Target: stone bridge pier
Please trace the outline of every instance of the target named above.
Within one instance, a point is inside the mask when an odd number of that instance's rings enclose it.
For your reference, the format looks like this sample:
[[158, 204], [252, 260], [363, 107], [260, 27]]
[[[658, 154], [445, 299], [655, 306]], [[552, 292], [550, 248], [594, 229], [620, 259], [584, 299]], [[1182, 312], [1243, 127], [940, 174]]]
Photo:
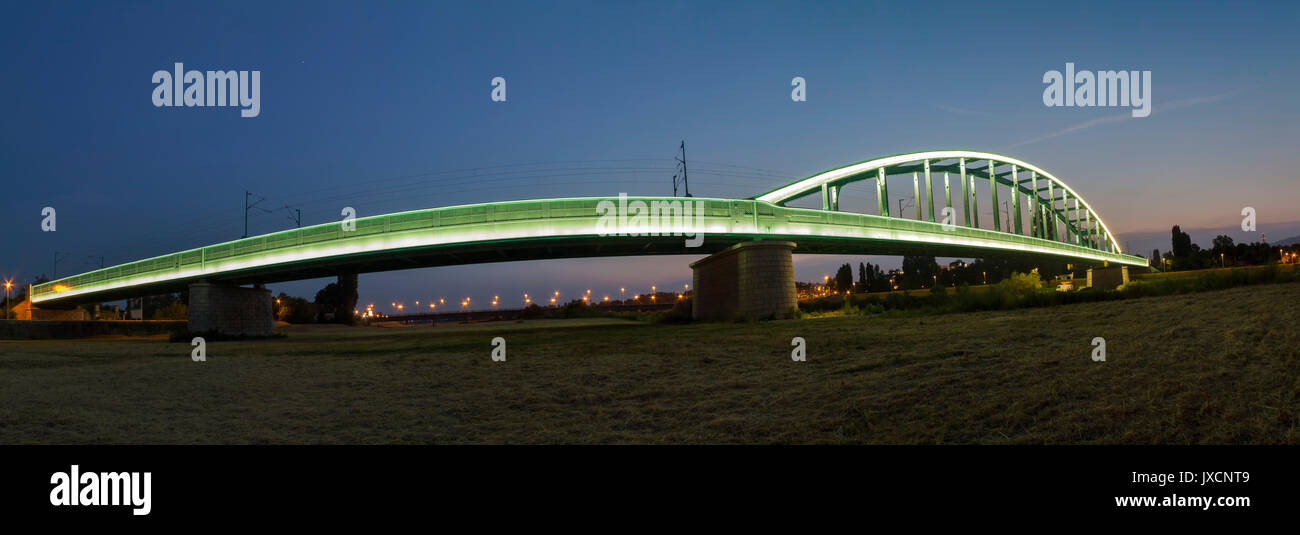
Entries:
[[692, 303], [692, 317], [698, 320], [729, 320], [741, 315], [753, 318], [786, 318], [797, 305], [797, 298], [791, 253], [797, 244], [787, 241], [754, 241], [741, 243], [692, 263], [694, 296]]
[[270, 290], [260, 285], [249, 288], [231, 284], [201, 282], [189, 285], [188, 328], [193, 333], [215, 332], [232, 336], [270, 336], [274, 334], [274, 308]]

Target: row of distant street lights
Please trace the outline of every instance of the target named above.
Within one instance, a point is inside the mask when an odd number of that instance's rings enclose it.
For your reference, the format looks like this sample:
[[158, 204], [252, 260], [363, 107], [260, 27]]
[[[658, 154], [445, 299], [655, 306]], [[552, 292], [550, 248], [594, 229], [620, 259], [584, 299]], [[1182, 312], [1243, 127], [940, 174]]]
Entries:
[[[446, 310], [446, 298], [440, 298], [435, 301], [431, 300], [425, 301], [417, 300], [413, 301], [412, 313], [418, 310], [423, 310], [426, 305], [429, 311]], [[611, 296], [607, 293], [598, 300], [592, 296], [592, 289], [587, 289], [581, 296], [581, 301], [585, 304], [595, 301], [606, 303], [610, 302]], [[376, 315], [374, 309], [376, 305], [372, 303], [367, 305], [364, 311], [357, 310], [353, 313], [363, 317], [372, 317]], [[543, 298], [549, 301], [549, 306], [558, 306], [560, 302], [561, 292], [556, 290], [549, 295]], [[391, 301], [390, 308], [399, 314], [406, 313], [406, 302]], [[465, 297], [459, 302], [460, 310], [472, 310], [472, 297]], [[522, 304], [526, 307], [534, 304], [535, 300], [530, 293], [523, 293], [522, 298]], [[652, 303], [657, 301], [658, 285], [651, 285], [651, 291], [647, 297]], [[682, 291], [675, 294], [678, 300], [683, 299], [690, 288], [690, 284], [684, 284]], [[497, 308], [502, 302], [499, 294], [493, 296], [490, 302], [492, 308]], [[626, 299], [627, 287], [619, 287], [620, 300]], [[634, 293], [632, 300], [640, 300], [642, 296], [640, 293]]]
[[[824, 286], [814, 288], [815, 293], [813, 297], [827, 296], [838, 292], [831, 291], [829, 283], [830, 275], [824, 275]], [[892, 289], [897, 290], [898, 286], [894, 275], [890, 275], [890, 285]], [[982, 271], [983, 284], [987, 284], [987, 271]], [[932, 275], [933, 285], [938, 286], [937, 275]], [[956, 282], [952, 282], [952, 286], [956, 287]], [[851, 293], [846, 290], [845, 295]]]

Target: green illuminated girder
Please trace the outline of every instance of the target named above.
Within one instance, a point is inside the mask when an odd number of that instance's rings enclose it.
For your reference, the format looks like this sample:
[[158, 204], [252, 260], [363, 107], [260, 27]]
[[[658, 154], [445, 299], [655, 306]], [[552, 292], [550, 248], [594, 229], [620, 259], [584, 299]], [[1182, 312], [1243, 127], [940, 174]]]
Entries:
[[[213, 245], [96, 270], [33, 286], [34, 303], [68, 303], [104, 301], [177, 290], [200, 280], [227, 283], [267, 283], [328, 276], [343, 272], [371, 272], [432, 266], [555, 258], [673, 254], [706, 255], [747, 240], [770, 239], [796, 241], [800, 253], [855, 254], [917, 254], [960, 257], [1018, 256], [1059, 258], [1079, 262], [1146, 265], [1146, 259], [1045, 240], [974, 228], [944, 229], [939, 223], [863, 214], [777, 206], [763, 201], [692, 198], [703, 206], [703, 247], [686, 247], [686, 236], [599, 236], [601, 217], [596, 209], [602, 201], [619, 202], [618, 197], [530, 200], [447, 207], [357, 218], [355, 230], [345, 231], [338, 222], [295, 229]], [[632, 197], [627, 202], [683, 202], [682, 198]]]

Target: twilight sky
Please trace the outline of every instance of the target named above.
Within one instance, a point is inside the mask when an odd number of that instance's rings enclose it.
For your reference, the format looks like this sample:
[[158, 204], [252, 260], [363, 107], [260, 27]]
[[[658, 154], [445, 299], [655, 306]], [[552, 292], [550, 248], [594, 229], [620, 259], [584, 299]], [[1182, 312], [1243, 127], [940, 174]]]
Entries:
[[[23, 282], [52, 271], [56, 252], [61, 275], [143, 258], [240, 237], [245, 189], [265, 198], [262, 208], [300, 207], [305, 225], [337, 220], [342, 206], [354, 206], [361, 216], [436, 206], [536, 197], [671, 193], [672, 160], [681, 139], [687, 141], [692, 194], [744, 198], [813, 173], [877, 156], [940, 148], [984, 150], [1016, 156], [1050, 170], [1084, 195], [1135, 255], [1168, 248], [1168, 228], [1236, 227], [1243, 207], [1252, 206], [1271, 242], [1300, 234], [1296, 172], [1283, 163], [1300, 147], [1299, 9], [1295, 3], [1091, 4], [1082, 10], [1035, 2], [970, 8], [968, 3], [739, 3], [661, 2], [455, 3], [46, 3], [8, 4], [0, 17], [0, 101], [6, 105], [0, 132], [0, 274]], [[521, 294], [639, 291], [688, 283], [690, 257], [546, 261], [427, 269], [362, 275], [362, 303], [472, 297], [481, 304], [497, 293], [509, 305]], [[1127, 108], [1048, 108], [1042, 102], [1044, 72], [1064, 69], [1066, 61], [1086, 70], [1151, 70], [1154, 100], [1150, 117], [1132, 119]], [[154, 108], [152, 74], [177, 62], [198, 70], [261, 70], [261, 116], [243, 119], [235, 108]], [[819, 279], [844, 260], [898, 265], [897, 258], [795, 256], [799, 280]], [[293, 227], [282, 211], [250, 213], [250, 235]], [[324, 280], [273, 285], [273, 290], [312, 297]], [[40, 232], [41, 208], [58, 209], [58, 231]], [[507, 103], [489, 100], [495, 75], [507, 79]], [[807, 102], [792, 103], [790, 79], [807, 79]]]

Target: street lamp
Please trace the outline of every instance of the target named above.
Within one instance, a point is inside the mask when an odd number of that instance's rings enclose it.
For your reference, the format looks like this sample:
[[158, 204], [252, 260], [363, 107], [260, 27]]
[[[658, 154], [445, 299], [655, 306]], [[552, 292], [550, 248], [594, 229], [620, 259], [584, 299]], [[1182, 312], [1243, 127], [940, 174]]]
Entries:
[[12, 279], [6, 279], [4, 284], [5, 290], [5, 320], [9, 319], [10, 292], [12, 285]]

